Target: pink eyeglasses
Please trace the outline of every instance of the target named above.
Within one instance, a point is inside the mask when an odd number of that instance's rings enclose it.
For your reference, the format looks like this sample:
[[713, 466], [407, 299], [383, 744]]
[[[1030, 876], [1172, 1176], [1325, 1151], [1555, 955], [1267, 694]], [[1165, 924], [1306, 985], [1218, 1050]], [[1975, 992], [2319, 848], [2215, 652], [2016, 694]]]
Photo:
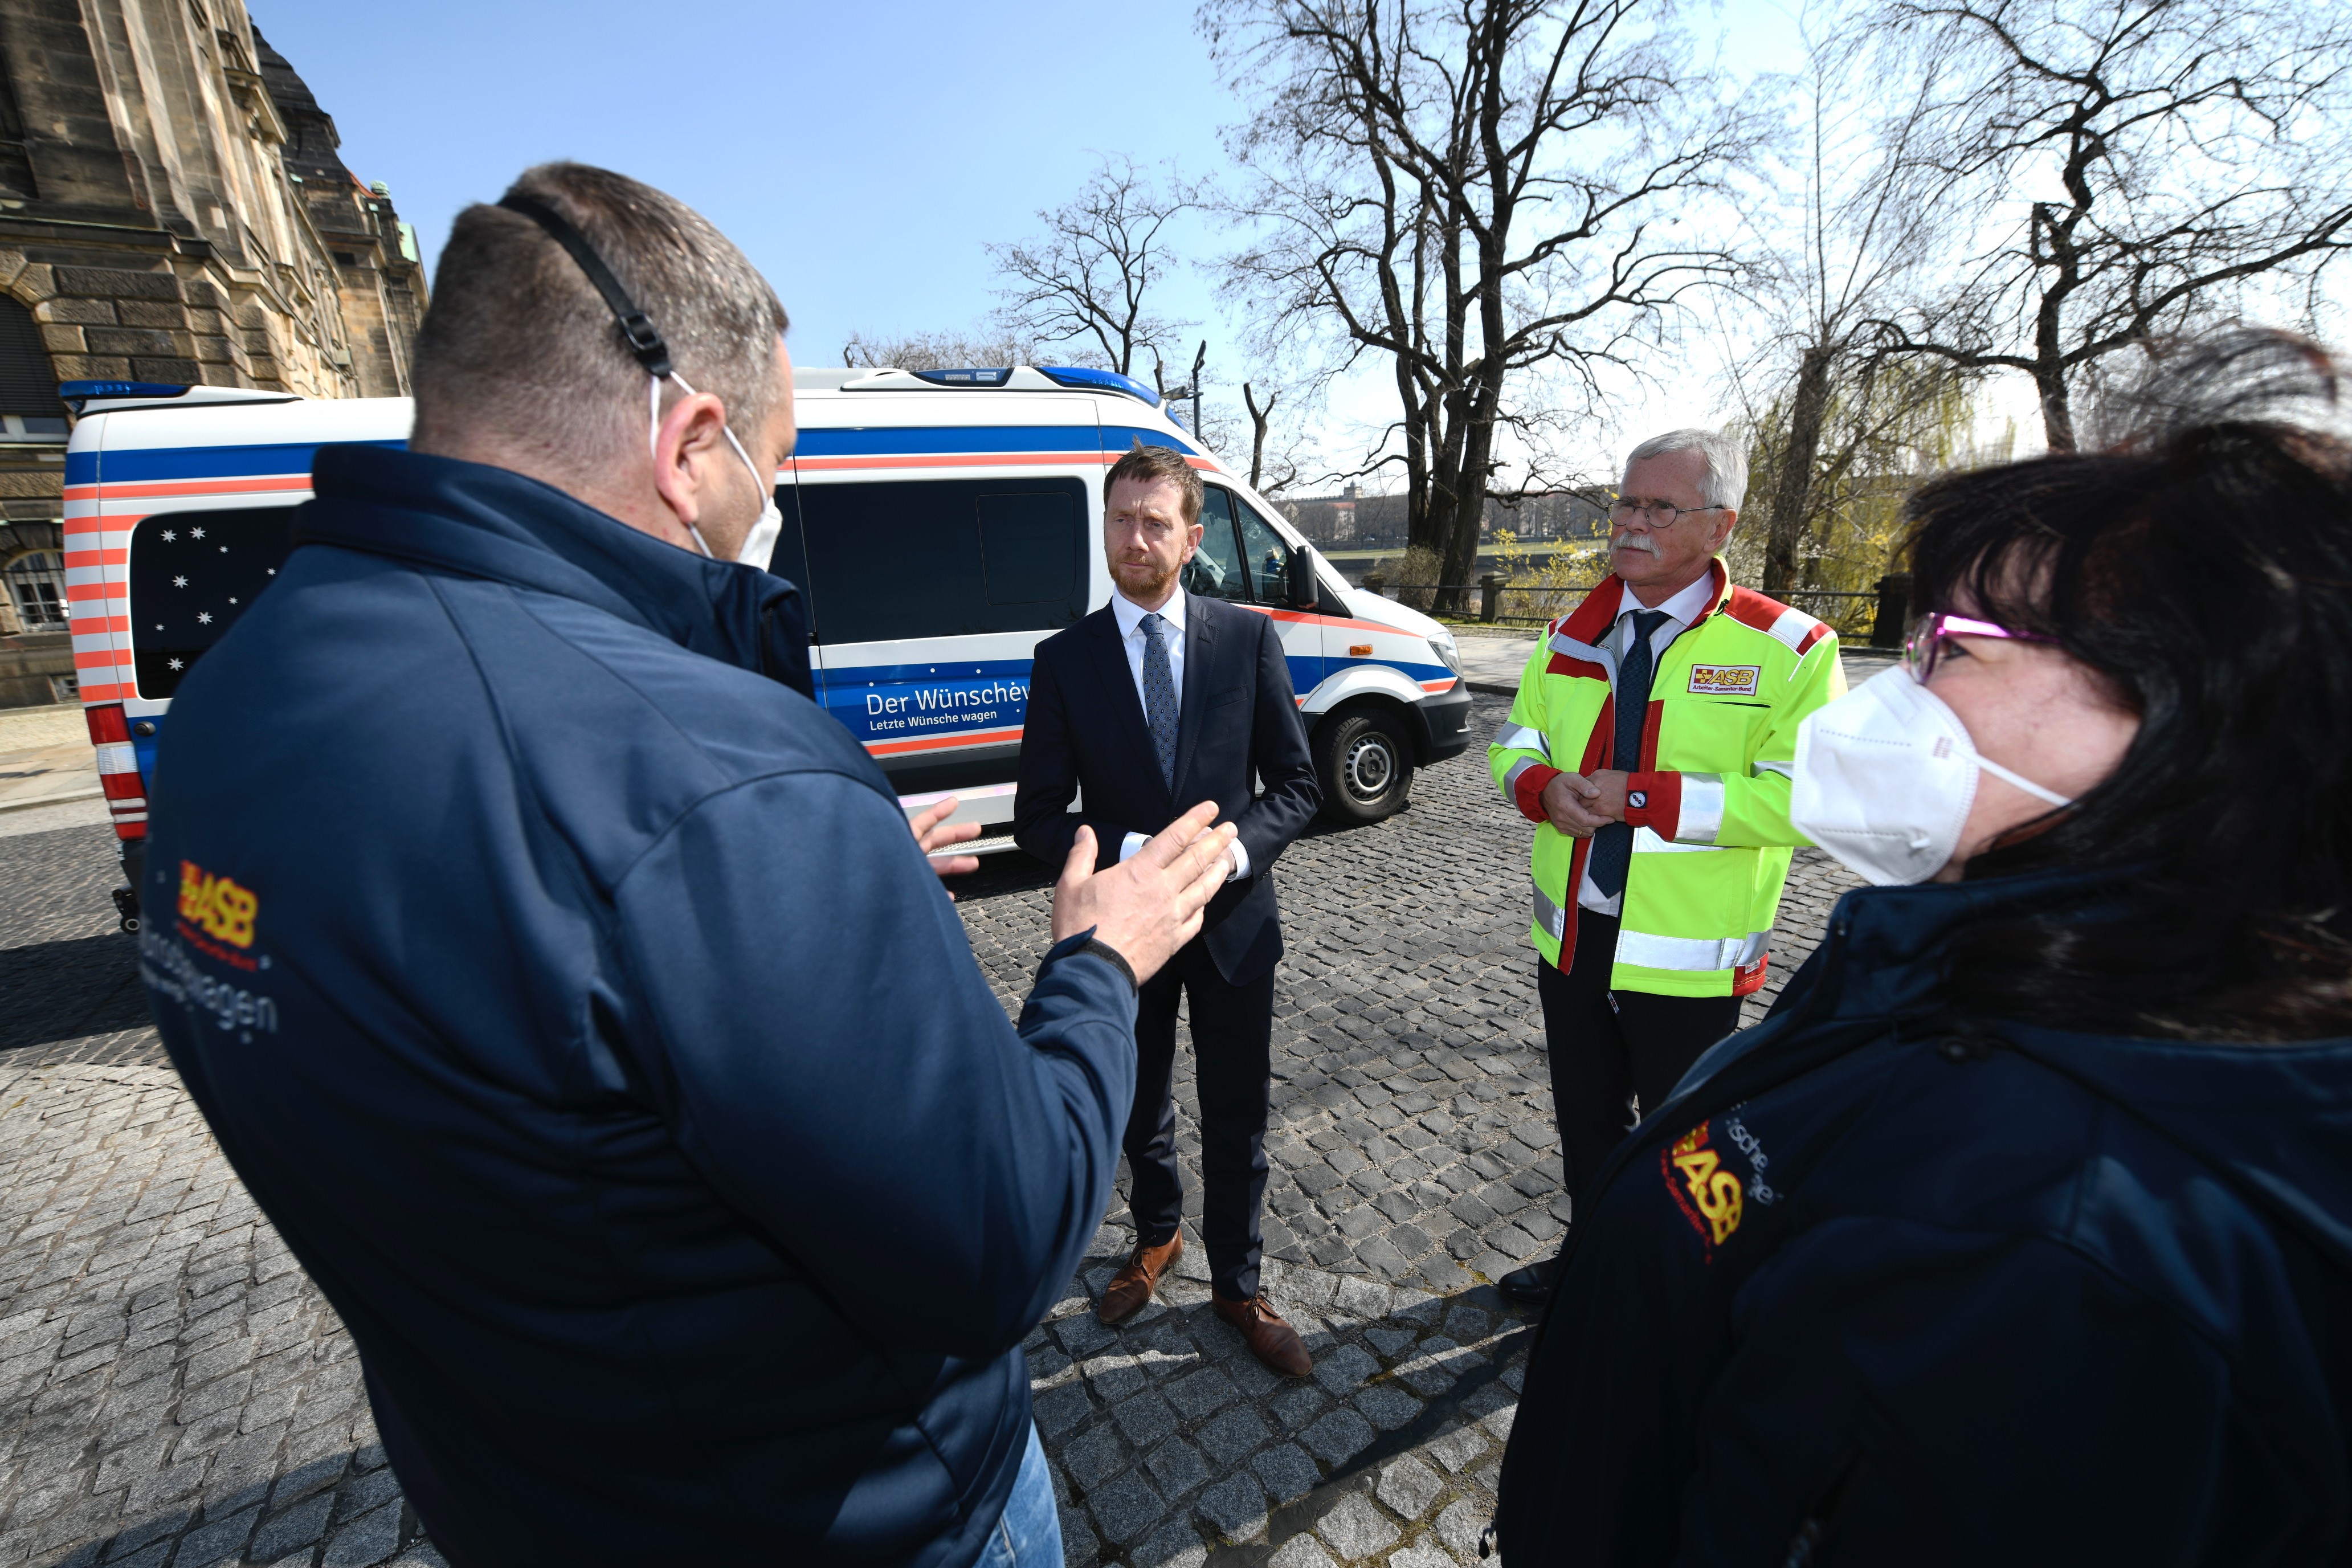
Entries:
[[1961, 637], [1992, 638], [2046, 644], [2055, 641], [2047, 636], [1948, 613], [1936, 612], [1918, 616], [1910, 626], [1904, 649], [1905, 667], [1917, 682], [1925, 684], [1930, 678], [1950, 638]]

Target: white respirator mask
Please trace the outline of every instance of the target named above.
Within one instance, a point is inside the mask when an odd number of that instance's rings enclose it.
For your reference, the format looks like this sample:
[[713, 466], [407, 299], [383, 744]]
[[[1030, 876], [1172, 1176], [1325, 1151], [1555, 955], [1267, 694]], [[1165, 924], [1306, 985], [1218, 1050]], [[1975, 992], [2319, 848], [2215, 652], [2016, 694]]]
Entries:
[[[766, 503], [735, 558], [737, 563], [766, 570], [782, 527], [782, 511], [774, 498], [772, 482], [762, 482], [759, 468], [748, 456], [730, 426], [721, 426], [727, 439], [751, 473]], [[658, 462], [659, 396], [660, 376], [649, 380], [649, 447], [654, 449]], [[707, 558], [717, 559], [697, 527], [690, 523], [686, 526], [694, 542]], [[696, 390], [673, 371], [667, 376], [690, 396]]]
[[1926, 881], [1947, 865], [1958, 850], [1981, 770], [2055, 807], [2073, 801], [1978, 754], [1964, 725], [1948, 705], [1898, 665], [1805, 718], [1799, 729], [1790, 813], [1796, 829], [1874, 885], [1898, 885]]

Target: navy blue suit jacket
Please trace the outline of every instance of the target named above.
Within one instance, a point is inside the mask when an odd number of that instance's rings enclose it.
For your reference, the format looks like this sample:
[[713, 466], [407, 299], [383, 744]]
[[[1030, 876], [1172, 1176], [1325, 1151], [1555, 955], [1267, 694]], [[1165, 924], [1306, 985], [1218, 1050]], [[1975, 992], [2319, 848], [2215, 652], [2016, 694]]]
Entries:
[[[1277, 629], [1269, 616], [1195, 595], [1188, 600], [1175, 788], [1163, 780], [1114, 616], [1108, 605], [1041, 644], [1035, 651], [1015, 804], [1015, 837], [1024, 848], [1058, 868], [1082, 824], [1095, 829], [1099, 868], [1115, 865], [1127, 833], [1155, 834], [1202, 799], [1216, 801], [1219, 823], [1234, 822], [1248, 855], [1251, 875], [1222, 889], [1207, 910], [1202, 938], [1223, 976], [1234, 984], [1255, 980], [1273, 969], [1283, 951], [1272, 865], [1306, 826], [1321, 802]], [[1068, 810], [1082, 786], [1084, 810]]]

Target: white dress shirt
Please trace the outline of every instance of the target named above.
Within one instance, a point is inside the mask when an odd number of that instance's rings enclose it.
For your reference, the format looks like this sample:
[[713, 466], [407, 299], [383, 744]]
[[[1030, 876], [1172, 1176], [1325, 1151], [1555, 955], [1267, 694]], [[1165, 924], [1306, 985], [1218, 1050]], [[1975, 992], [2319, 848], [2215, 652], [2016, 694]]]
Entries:
[[[1149, 723], [1149, 703], [1144, 692], [1144, 663], [1148, 640], [1140, 626], [1145, 615], [1154, 613], [1131, 602], [1115, 588], [1110, 605], [1137, 694]], [[1182, 699], [1187, 595], [1180, 584], [1157, 612], [1165, 623], [1160, 636], [1169, 661], [1171, 685], [1181, 705]], [[1233, 868], [1228, 882], [1247, 876], [1249, 861], [1246, 848], [1237, 837], [1230, 847]], [[1123, 862], [1148, 842], [1148, 835], [1130, 832], [1122, 842], [1119, 858]]]
[[[1619, 611], [1605, 645], [1613, 655], [1620, 669], [1632, 645], [1633, 613], [1654, 609], [1667, 615], [1650, 637], [1653, 660], [1653, 693], [1655, 671], [1673, 641], [1711, 605], [1716, 584], [1711, 570], [1656, 607], [1642, 604], [1630, 586], [1622, 586]], [[1622, 894], [1604, 896], [1591, 878], [1589, 852], [1586, 870], [1580, 880], [1577, 901], [1580, 907], [1610, 916], [1621, 915]]]

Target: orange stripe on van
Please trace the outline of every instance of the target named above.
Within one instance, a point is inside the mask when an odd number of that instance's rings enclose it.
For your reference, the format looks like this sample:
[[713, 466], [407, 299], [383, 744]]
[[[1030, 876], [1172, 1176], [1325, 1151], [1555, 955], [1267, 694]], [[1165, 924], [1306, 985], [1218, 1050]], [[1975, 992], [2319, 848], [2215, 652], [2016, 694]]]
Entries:
[[871, 755], [882, 756], [984, 744], [1001, 744], [1019, 742], [1024, 732], [1021, 728], [992, 731], [968, 736], [943, 736], [900, 742], [867, 742], [866, 748]]
[[99, 484], [65, 487], [62, 499], [69, 500], [116, 499], [155, 499], [254, 492], [309, 491], [313, 486], [309, 475], [262, 476], [206, 480], [181, 479], [102, 482]]

